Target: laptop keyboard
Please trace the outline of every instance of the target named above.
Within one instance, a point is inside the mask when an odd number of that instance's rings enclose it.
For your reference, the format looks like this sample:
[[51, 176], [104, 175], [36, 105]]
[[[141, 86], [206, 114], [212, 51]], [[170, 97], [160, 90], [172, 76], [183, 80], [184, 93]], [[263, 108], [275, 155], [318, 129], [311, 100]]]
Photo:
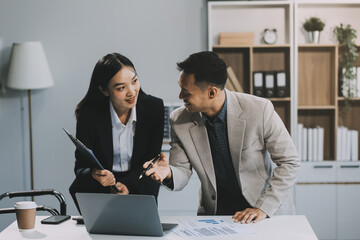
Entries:
[[162, 228], [164, 233], [165, 233], [171, 230], [177, 226], [179, 224], [164, 223], [162, 223]]

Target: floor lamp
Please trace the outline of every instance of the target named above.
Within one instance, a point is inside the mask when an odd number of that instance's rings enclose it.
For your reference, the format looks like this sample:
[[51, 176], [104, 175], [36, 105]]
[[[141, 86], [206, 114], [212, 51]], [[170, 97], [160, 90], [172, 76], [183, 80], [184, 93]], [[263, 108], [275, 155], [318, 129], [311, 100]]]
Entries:
[[28, 95], [29, 125], [30, 147], [30, 172], [31, 190], [34, 190], [34, 173], [33, 150], [32, 128], [31, 89], [39, 89], [48, 88], [54, 85], [53, 79], [50, 70], [41, 42], [25, 42], [21, 43], [13, 43], [7, 81], [6, 87], [19, 90], [27, 90]]

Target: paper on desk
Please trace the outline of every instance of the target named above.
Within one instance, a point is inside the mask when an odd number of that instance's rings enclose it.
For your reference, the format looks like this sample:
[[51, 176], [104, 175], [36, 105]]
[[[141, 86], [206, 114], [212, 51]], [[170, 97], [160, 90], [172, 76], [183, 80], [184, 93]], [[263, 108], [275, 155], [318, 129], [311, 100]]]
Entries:
[[232, 235], [244, 235], [255, 234], [256, 232], [248, 225], [237, 223], [235, 223], [232, 219], [213, 217], [209, 218], [191, 219], [182, 218], [178, 219], [180, 225], [172, 231], [182, 237], [187, 238], [212, 237], [222, 237]]

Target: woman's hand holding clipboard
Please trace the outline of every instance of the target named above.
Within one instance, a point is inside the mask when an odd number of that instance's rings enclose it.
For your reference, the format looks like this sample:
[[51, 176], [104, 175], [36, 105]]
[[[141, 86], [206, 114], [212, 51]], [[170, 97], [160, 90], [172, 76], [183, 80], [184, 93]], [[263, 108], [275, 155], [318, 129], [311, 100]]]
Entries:
[[[89, 162], [89, 166], [96, 169], [99, 169], [99, 171], [107, 171], [111, 173], [110, 171], [104, 169], [94, 154], [91, 149], [87, 148], [82, 142], [75, 137], [69, 132], [64, 128], [63, 129], [68, 136], [74, 144], [76, 147], [84, 156], [88, 161]], [[122, 193], [116, 186], [114, 182], [114, 185], [111, 185], [111, 189], [117, 193]], [[101, 172], [100, 175], [102, 175]]]

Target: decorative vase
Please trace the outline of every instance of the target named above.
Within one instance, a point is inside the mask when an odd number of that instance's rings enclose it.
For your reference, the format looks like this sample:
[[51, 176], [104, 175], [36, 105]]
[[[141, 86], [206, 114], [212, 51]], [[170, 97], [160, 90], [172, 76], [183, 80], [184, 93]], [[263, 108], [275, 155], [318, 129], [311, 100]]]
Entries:
[[309, 31], [308, 33], [309, 37], [309, 41], [310, 43], [319, 44], [320, 38], [320, 31]]

